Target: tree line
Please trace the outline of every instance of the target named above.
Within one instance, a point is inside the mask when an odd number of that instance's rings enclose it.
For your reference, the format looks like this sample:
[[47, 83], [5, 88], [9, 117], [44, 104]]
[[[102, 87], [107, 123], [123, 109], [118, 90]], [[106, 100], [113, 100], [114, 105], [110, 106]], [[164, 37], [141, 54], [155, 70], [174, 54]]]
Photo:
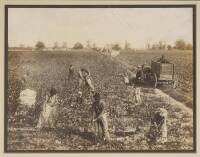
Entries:
[[[166, 44], [166, 42], [160, 41], [156, 43], [152, 44], [151, 44], [148, 42], [146, 46], [146, 49], [153, 50], [170, 50], [174, 49], [183, 50], [192, 50], [193, 48], [192, 44], [187, 42], [186, 41], [182, 39], [179, 39], [174, 42], [174, 45]], [[133, 50], [132, 46], [131, 46], [130, 42], [126, 41], [125, 40], [124, 46], [122, 46], [118, 43], [109, 44], [109, 48], [110, 47], [114, 50], [120, 51], [118, 50]], [[97, 47], [95, 43], [91, 43], [90, 41], [87, 41], [85, 46], [80, 42], [76, 42], [73, 46], [72, 48], [75, 49], [84, 49], [82, 48], [96, 49]], [[51, 49], [55, 50], [60, 49], [68, 49], [67, 42], [63, 42], [63, 43], [61, 46], [57, 43], [59, 42], [55, 42]], [[42, 50], [46, 48], [45, 43], [41, 41], [37, 41], [35, 45], [35, 49], [38, 50]], [[27, 48], [22, 44], [19, 45], [21, 46], [16, 48]]]
[[167, 50], [165, 49], [169, 50], [173, 49], [184, 50], [192, 50], [193, 48], [192, 44], [191, 43], [187, 43], [186, 41], [182, 39], [179, 39], [175, 41], [174, 45], [166, 44], [165, 42], [161, 41], [160, 41], [157, 43], [150, 45], [149, 42], [147, 48], [150, 49], [156, 50], [156, 49], [160, 50], [164, 50], [162, 49]]

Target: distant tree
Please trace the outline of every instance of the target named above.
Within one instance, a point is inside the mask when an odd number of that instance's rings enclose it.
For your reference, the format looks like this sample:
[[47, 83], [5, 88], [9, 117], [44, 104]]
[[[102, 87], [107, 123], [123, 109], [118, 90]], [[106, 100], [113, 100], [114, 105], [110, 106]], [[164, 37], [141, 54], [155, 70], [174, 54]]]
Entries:
[[150, 43], [147, 43], [147, 49], [150, 49], [151, 47]]
[[63, 42], [62, 48], [67, 48], [67, 42]]
[[145, 44], [146, 49], [151, 49], [151, 45], [150, 40], [147, 40], [146, 45]]
[[169, 44], [167, 47], [168, 50], [171, 50], [172, 48], [171, 44], [170, 46]]
[[58, 42], [55, 42], [53, 48], [53, 49], [57, 49], [59, 47]]
[[92, 48], [96, 48], [97, 47], [95, 43], [93, 43], [92, 46]]
[[97, 50], [98, 49], [95, 43], [92, 44], [92, 49], [95, 50]]
[[192, 44], [190, 43], [189, 42], [186, 46], [187, 51], [188, 50], [192, 50], [193, 48]]
[[113, 50], [117, 50], [117, 51], [121, 50], [121, 45], [120, 47], [119, 43], [115, 43], [117, 44], [113, 44], [112, 47]]
[[159, 41], [158, 46], [159, 49], [165, 49], [166, 47], [166, 46], [165, 42], [161, 41]]
[[127, 50], [129, 50], [131, 47], [130, 43], [126, 41], [125, 42], [124, 49]]
[[164, 40], [162, 47], [162, 49], [166, 50], [167, 49], [167, 45], [165, 41]]
[[160, 48], [159, 45], [160, 44], [156, 44], [156, 43], [152, 45], [152, 49], [154, 50], [158, 50]]
[[87, 42], [87, 48], [91, 48], [91, 44], [89, 40]]
[[175, 48], [178, 49], [182, 50], [186, 49], [186, 42], [182, 39], [178, 39], [180, 40], [175, 41]]
[[20, 44], [20, 48], [24, 48], [25, 47], [24, 44]]
[[79, 42], [78, 42], [74, 44], [73, 48], [76, 49], [83, 49], [83, 45]]
[[45, 48], [45, 44], [43, 42], [39, 41], [38, 41], [35, 46], [35, 47], [37, 50], [41, 50]]

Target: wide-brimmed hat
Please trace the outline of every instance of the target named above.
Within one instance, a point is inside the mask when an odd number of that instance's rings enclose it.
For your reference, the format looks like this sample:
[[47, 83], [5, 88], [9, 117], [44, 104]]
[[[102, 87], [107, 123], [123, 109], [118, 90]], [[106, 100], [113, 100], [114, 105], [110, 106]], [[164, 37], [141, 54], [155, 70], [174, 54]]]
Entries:
[[81, 68], [81, 71], [84, 72], [86, 72], [89, 76], [90, 74], [90, 73], [88, 69], [86, 68]]

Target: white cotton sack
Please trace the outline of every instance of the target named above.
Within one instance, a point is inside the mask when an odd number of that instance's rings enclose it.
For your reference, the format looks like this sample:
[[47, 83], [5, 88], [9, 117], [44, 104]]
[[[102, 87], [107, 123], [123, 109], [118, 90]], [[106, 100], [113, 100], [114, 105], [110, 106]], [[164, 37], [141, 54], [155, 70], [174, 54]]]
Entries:
[[20, 98], [19, 96], [20, 102], [21, 104], [26, 105], [30, 107], [35, 104], [36, 100], [36, 92], [33, 90], [27, 89], [20, 92]]
[[114, 50], [112, 50], [111, 55], [113, 57], [115, 57], [119, 55], [120, 53], [120, 51]]

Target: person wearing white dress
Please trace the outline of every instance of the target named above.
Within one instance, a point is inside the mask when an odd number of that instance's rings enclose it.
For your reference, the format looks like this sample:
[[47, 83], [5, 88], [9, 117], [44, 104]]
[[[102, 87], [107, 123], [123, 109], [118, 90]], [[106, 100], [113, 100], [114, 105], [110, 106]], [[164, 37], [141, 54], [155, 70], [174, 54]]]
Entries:
[[48, 95], [46, 95], [46, 99], [43, 105], [43, 108], [39, 118], [38, 124], [37, 124], [36, 128], [54, 128], [56, 124], [58, 113], [58, 99], [57, 92], [55, 88], [51, 88], [51, 89]]

